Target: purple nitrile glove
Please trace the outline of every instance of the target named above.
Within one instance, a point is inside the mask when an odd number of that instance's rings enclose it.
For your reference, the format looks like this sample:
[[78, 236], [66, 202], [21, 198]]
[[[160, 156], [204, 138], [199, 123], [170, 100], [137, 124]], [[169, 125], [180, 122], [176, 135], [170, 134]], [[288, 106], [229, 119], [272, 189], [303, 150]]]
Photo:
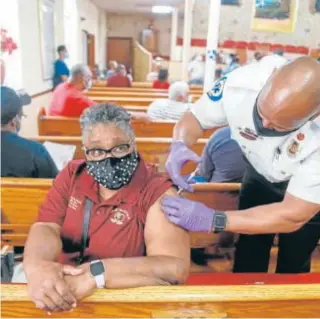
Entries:
[[184, 142], [180, 141], [174, 141], [171, 146], [171, 150], [165, 165], [167, 171], [172, 180], [177, 186], [186, 190], [193, 193], [193, 188], [188, 183], [185, 178], [181, 177], [181, 168], [189, 161], [193, 161], [197, 163], [201, 160], [199, 156], [189, 149]]
[[179, 226], [192, 232], [212, 232], [212, 226], [215, 210], [212, 209], [199, 202], [192, 201], [184, 198], [171, 196], [164, 196], [161, 202], [162, 209], [167, 216], [168, 219], [173, 223]]

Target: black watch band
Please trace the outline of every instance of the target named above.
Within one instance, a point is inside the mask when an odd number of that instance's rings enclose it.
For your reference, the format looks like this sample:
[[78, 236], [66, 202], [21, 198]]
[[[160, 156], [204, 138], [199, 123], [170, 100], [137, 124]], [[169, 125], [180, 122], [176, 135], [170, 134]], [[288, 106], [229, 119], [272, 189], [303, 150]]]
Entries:
[[223, 231], [225, 231], [227, 222], [227, 216], [225, 213], [225, 212], [220, 211], [216, 211], [214, 214], [213, 218], [212, 227], [212, 231], [215, 233], [219, 233]]

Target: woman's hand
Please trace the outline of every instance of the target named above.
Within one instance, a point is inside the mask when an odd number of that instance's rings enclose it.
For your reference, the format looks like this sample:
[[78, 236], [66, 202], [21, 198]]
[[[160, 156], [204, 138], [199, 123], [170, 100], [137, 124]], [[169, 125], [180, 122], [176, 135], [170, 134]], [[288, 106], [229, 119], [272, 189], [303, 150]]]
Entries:
[[41, 261], [34, 265], [30, 265], [27, 272], [26, 272], [28, 283], [27, 287], [28, 293], [35, 304], [37, 308], [39, 308], [49, 312], [54, 311], [69, 311], [77, 305], [76, 301], [77, 301], [76, 297], [72, 292], [65, 279], [66, 277], [77, 278], [83, 273], [83, 269], [61, 264], [55, 262]]
[[91, 275], [89, 269], [89, 264], [85, 264], [79, 267], [83, 271], [81, 275], [75, 276], [68, 275], [64, 277], [67, 284], [73, 295], [78, 300], [80, 300], [92, 294], [96, 288], [96, 283], [94, 279]]

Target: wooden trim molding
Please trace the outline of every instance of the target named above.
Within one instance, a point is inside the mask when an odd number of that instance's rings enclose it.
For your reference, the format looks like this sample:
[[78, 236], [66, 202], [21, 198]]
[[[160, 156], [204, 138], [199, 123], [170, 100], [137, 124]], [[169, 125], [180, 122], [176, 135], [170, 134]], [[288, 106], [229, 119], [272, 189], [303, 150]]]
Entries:
[[31, 95], [31, 98], [34, 98], [39, 97], [48, 93], [52, 92], [52, 89], [48, 89], [46, 90], [41, 92]]

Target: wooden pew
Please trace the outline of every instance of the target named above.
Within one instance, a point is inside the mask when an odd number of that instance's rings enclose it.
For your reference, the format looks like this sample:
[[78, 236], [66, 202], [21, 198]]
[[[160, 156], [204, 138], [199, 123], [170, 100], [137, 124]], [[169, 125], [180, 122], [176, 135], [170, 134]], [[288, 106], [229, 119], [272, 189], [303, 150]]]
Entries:
[[93, 96], [90, 96], [90, 98], [94, 101], [98, 103], [111, 103], [116, 104], [120, 106], [128, 105], [129, 106], [136, 106], [136, 105], [148, 107], [155, 99], [153, 98], [145, 98], [141, 97], [137, 98], [125, 97], [121, 97], [117, 96], [113, 97]]
[[[136, 142], [137, 148], [139, 152], [146, 162], [150, 164], [158, 167], [159, 172], [165, 172], [165, 162], [169, 153], [170, 147], [172, 142], [172, 138], [136, 138]], [[43, 143], [43, 142], [48, 141], [56, 143], [76, 145], [76, 149], [75, 154], [73, 159], [83, 159], [85, 154], [83, 154], [81, 137], [59, 136], [38, 136], [36, 137], [30, 137], [30, 139]], [[192, 150], [199, 155], [201, 155], [202, 151], [208, 140], [206, 139], [200, 139], [196, 144], [192, 146]], [[182, 170], [182, 174], [188, 174], [194, 171], [197, 165], [193, 162], [191, 162], [186, 164]]]
[[[148, 89], [152, 88], [152, 83], [148, 82], [133, 82], [132, 84], [132, 88], [150, 88]], [[93, 86], [96, 87], [100, 86], [101, 87], [106, 87], [107, 85], [106, 81], [100, 80], [96, 80], [98, 81], [94, 81]], [[201, 85], [192, 85], [191, 84], [190, 89], [195, 89], [202, 90], [203, 88], [203, 86]], [[127, 88], [121, 88], [124, 89], [129, 89]], [[112, 89], [114, 89], [113, 87]]]
[[[112, 92], [130, 92], [135, 93], [133, 92], [140, 93], [168, 93], [168, 90], [163, 89], [143, 88], [139, 88], [135, 87], [127, 88], [108, 87], [98, 86], [94, 86], [88, 91], [91, 92], [97, 91]], [[193, 88], [193, 86], [189, 87], [190, 94], [201, 94], [203, 93], [203, 89], [202, 87], [198, 88]]]
[[[2, 220], [6, 219], [6, 223], [2, 223], [2, 231], [6, 231], [1, 236], [1, 241], [12, 246], [24, 246], [27, 234], [30, 227], [36, 220], [39, 208], [45, 197], [52, 185], [52, 179], [38, 179], [16, 178], [2, 178], [1, 183], [2, 213]], [[215, 202], [220, 203], [219, 209], [230, 207], [229, 199], [224, 192], [229, 191], [239, 191], [241, 184], [227, 184], [210, 183], [208, 184], [199, 184], [195, 185], [195, 191], [190, 198], [200, 201], [204, 200], [204, 203], [209, 203], [211, 207], [215, 207]], [[219, 235], [215, 234], [193, 233], [191, 237], [191, 246], [195, 248], [198, 247], [204, 247], [210, 244], [217, 243], [219, 239]], [[208, 199], [204, 198], [207, 193]], [[186, 193], [186, 197], [190, 196]], [[224, 201], [226, 206], [222, 204]]]
[[[140, 92], [114, 91], [100, 91], [96, 90], [94, 91], [90, 91], [86, 94], [89, 98], [94, 99], [97, 97], [113, 98], [114, 97], [132, 98], [136, 99], [141, 98], [148, 98], [156, 100], [157, 99], [167, 99], [168, 97], [168, 92], [164, 93], [158, 93]], [[201, 97], [202, 93], [191, 93], [190, 95], [193, 102], [197, 100]]]
[[[47, 116], [44, 108], [41, 108], [38, 115], [38, 134], [42, 136], [81, 136], [81, 131], [79, 122], [79, 118], [73, 118], [53, 116]], [[132, 120], [131, 124], [135, 133], [136, 137], [173, 137], [173, 130], [176, 123], [171, 121], [144, 121]], [[204, 138], [209, 138], [213, 133], [217, 129], [213, 129], [205, 131]]]
[[[178, 286], [167, 286], [145, 287], [126, 289], [97, 289], [93, 295], [81, 301], [72, 312], [52, 313], [50, 317], [59, 318], [189, 318], [318, 318], [320, 311], [320, 274], [312, 274], [288, 275], [262, 274], [229, 274], [191, 275], [186, 285]], [[2, 292], [1, 311], [1, 316], [7, 318], [41, 318], [48, 317], [46, 313], [36, 308], [27, 295], [26, 285], [2, 285], [1, 287]]]

